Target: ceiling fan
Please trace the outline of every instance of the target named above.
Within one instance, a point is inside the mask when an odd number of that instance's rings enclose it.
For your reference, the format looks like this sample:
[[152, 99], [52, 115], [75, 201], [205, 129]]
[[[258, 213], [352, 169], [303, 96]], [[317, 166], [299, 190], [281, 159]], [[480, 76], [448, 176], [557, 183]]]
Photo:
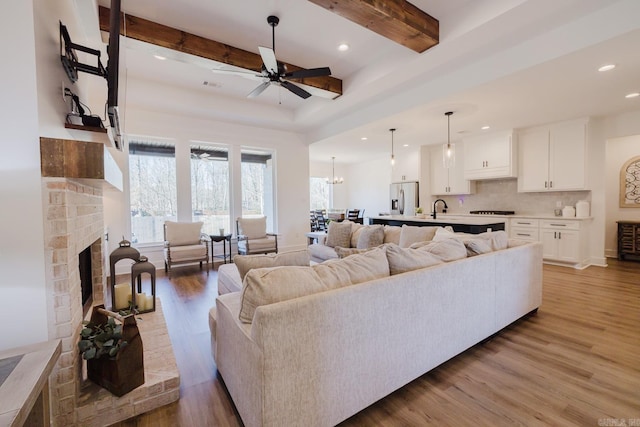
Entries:
[[263, 63], [261, 73], [257, 74], [247, 71], [239, 69], [234, 70], [218, 69], [211, 70], [220, 73], [240, 75], [241, 76], [261, 80], [261, 84], [248, 94], [247, 98], [253, 98], [259, 95], [271, 85], [278, 85], [288, 90], [298, 96], [304, 99], [308, 98], [313, 95], [298, 84], [294, 84], [286, 79], [291, 78], [295, 79], [327, 76], [331, 75], [330, 67], [325, 67], [299, 70], [288, 72], [284, 63], [277, 61], [275, 54], [275, 28], [279, 22], [279, 18], [272, 15], [267, 18], [267, 22], [272, 28], [272, 48], [259, 46], [259, 50]]

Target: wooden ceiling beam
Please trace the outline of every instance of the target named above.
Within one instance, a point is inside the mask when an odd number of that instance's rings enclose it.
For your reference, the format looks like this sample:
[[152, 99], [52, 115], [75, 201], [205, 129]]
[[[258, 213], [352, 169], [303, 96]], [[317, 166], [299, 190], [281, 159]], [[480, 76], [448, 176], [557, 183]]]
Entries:
[[[261, 72], [262, 60], [259, 54], [254, 53], [170, 27], [141, 18], [121, 13], [121, 35], [130, 38], [166, 48], [246, 69]], [[307, 85], [341, 95], [342, 91], [342, 80], [329, 76], [300, 79], [289, 79]], [[99, 23], [101, 31], [109, 32], [110, 11], [107, 7], [99, 6]], [[291, 64], [285, 63], [288, 71], [300, 70], [304, 68]]]
[[307, 0], [398, 43], [419, 53], [423, 52], [439, 43], [439, 21], [405, 0]]

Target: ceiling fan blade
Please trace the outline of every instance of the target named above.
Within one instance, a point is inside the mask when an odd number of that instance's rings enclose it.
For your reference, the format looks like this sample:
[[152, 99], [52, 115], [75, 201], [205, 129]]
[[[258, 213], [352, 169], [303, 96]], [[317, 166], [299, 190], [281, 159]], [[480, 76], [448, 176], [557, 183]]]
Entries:
[[263, 80], [263, 79], [267, 77], [254, 71], [237, 70], [219, 69], [214, 68], [210, 70], [216, 74], [228, 75], [232, 75], [259, 81]]
[[323, 67], [321, 68], [305, 69], [288, 72], [283, 75], [284, 77], [295, 78], [307, 78], [316, 77], [327, 76], [331, 75], [331, 71], [329, 67]]
[[264, 82], [253, 90], [252, 92], [247, 95], [247, 98], [253, 98], [259, 95], [270, 85], [270, 81], [265, 81], [267, 82]]
[[259, 51], [265, 67], [269, 73], [278, 75], [278, 66], [275, 54], [273, 49], [264, 47], [259, 47]]
[[310, 93], [298, 86], [290, 82], [286, 81], [281, 81], [280, 84], [287, 89], [293, 93], [304, 99], [308, 99], [311, 95]]

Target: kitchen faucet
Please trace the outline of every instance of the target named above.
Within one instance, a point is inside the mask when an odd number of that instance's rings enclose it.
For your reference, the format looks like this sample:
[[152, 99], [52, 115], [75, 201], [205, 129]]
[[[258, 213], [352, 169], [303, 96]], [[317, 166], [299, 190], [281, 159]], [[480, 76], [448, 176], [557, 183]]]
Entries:
[[445, 203], [447, 202], [442, 199], [438, 199], [434, 201], [433, 207], [433, 211], [431, 215], [434, 218], [432, 219], [436, 219], [436, 214], [437, 206], [436, 206], [439, 201], [441, 201], [444, 205], [443, 209], [443, 213], [446, 213], [446, 211], [448, 208], [447, 204]]

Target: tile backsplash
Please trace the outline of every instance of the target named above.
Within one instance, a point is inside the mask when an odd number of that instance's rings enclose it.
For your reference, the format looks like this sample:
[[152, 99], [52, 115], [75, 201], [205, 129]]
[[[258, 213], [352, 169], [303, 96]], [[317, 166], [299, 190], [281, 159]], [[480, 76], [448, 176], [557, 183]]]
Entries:
[[[448, 212], [462, 214], [474, 210], [513, 210], [517, 214], [527, 215], [534, 214], [553, 214], [557, 202], [561, 202], [561, 207], [568, 206], [575, 206], [576, 202], [583, 200], [591, 201], [591, 191], [573, 191], [518, 193], [517, 188], [517, 179], [501, 179], [497, 180], [476, 181], [476, 194], [451, 196], [440, 196], [449, 206]], [[432, 210], [432, 206], [429, 206], [424, 210], [428, 212]], [[431, 204], [435, 198], [435, 197], [431, 197]], [[462, 205], [459, 204], [462, 199]]]

